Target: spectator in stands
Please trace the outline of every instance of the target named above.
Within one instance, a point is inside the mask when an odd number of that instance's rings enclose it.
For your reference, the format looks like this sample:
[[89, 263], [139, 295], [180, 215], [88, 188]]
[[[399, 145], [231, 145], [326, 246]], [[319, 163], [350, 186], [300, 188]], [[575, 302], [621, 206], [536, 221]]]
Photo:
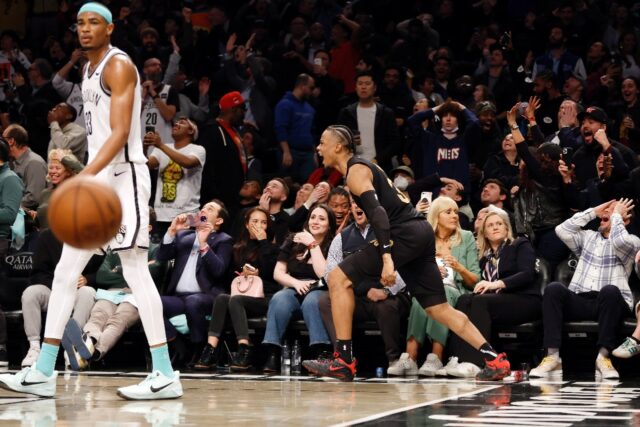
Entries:
[[326, 258], [331, 241], [335, 235], [336, 223], [334, 213], [325, 205], [320, 204], [311, 210], [303, 231], [291, 235], [281, 247], [273, 277], [283, 288], [275, 294], [269, 303], [266, 328], [263, 344], [267, 344], [269, 348], [268, 357], [263, 369], [264, 372], [279, 372], [280, 350], [285, 332], [292, 317], [303, 317], [309, 332], [310, 345], [322, 350], [331, 342], [322, 321], [317, 301], [327, 290], [317, 289], [319, 280], [326, 272]]
[[375, 97], [377, 87], [372, 72], [358, 72], [355, 82], [358, 101], [342, 109], [338, 117], [338, 123], [348, 127], [360, 135], [361, 144], [357, 146], [356, 155], [370, 161], [374, 161], [385, 170], [391, 170], [391, 160], [393, 156], [399, 154], [399, 137], [393, 110], [375, 101]]
[[262, 139], [257, 130], [249, 124], [240, 131], [242, 145], [245, 151], [247, 160], [247, 169], [246, 180], [255, 180], [262, 184], [263, 181], [263, 167], [262, 160], [255, 155], [260, 153]]
[[49, 111], [47, 118], [50, 128], [50, 139], [47, 151], [48, 154], [52, 149], [69, 149], [77, 159], [84, 162], [87, 151], [87, 145], [86, 132], [83, 126], [76, 123], [77, 111], [74, 107], [69, 104], [63, 102], [56, 105], [53, 109]]
[[482, 84], [486, 85], [495, 100], [495, 104], [498, 117], [504, 120], [506, 113], [516, 100], [514, 86], [510, 73], [507, 60], [505, 56], [506, 52], [499, 43], [495, 43], [488, 48], [488, 57], [484, 58], [480, 65], [476, 70], [475, 79], [477, 84]]
[[582, 59], [573, 53], [566, 50], [565, 45], [567, 40], [564, 33], [565, 29], [560, 25], [553, 22], [549, 29], [548, 44], [548, 50], [543, 54], [536, 58], [533, 70], [533, 78], [543, 71], [547, 70], [552, 71], [557, 78], [558, 86], [561, 87], [566, 79], [572, 74], [576, 74], [581, 80], [586, 80], [586, 71]]
[[228, 207], [230, 214], [234, 215], [238, 208], [239, 191], [244, 182], [247, 169], [247, 158], [237, 128], [243, 124], [246, 107], [244, 99], [238, 91], [225, 94], [219, 101], [220, 112], [216, 121], [205, 124], [200, 133], [200, 144], [205, 147], [207, 160], [203, 169], [202, 181], [207, 184], [201, 187], [200, 203], [204, 204], [215, 197], [219, 199]]
[[36, 210], [25, 209], [25, 212], [34, 220], [40, 229], [44, 229], [49, 227], [48, 220], [48, 208], [49, 200], [53, 192], [61, 183], [77, 174], [83, 169], [83, 165], [73, 154], [70, 150], [64, 149], [52, 149], [49, 153], [48, 157], [47, 174], [46, 180], [50, 186], [43, 190], [40, 196], [40, 202]]
[[176, 90], [169, 85], [162, 83], [162, 63], [156, 56], [145, 60], [143, 70], [144, 80], [142, 83], [142, 105], [141, 118], [144, 134], [151, 132], [157, 133], [165, 143], [174, 143], [173, 139], [171, 135], [173, 119], [178, 111], [179, 103], [178, 94]]
[[[83, 340], [87, 348], [88, 352], [92, 354], [90, 361], [95, 362], [102, 360], [108, 351], [112, 349], [125, 332], [137, 323], [140, 319], [135, 299], [122, 273], [122, 265], [118, 254], [108, 249], [105, 257], [96, 274], [96, 284], [98, 288], [96, 295], [96, 301], [91, 310], [89, 318], [83, 328]], [[160, 286], [163, 280], [164, 264], [155, 260], [159, 245], [151, 242], [148, 252], [148, 267], [156, 286]], [[149, 229], [150, 233], [156, 220], [155, 211], [150, 207]], [[78, 359], [79, 367], [85, 366], [89, 361]]]
[[195, 230], [189, 230], [189, 216], [181, 213], [173, 220], [164, 237], [157, 255], [157, 260], [164, 263], [174, 258], [175, 264], [165, 295], [161, 296], [168, 342], [179, 341], [172, 344], [175, 358], [179, 358], [181, 339], [176, 328], [169, 320], [175, 316], [186, 315], [192, 349], [192, 364], [199, 357], [206, 342], [207, 323], [205, 316], [211, 312], [215, 298], [225, 290], [224, 278], [230, 263], [232, 252], [232, 240], [229, 235], [220, 231], [222, 224], [230, 218], [223, 203], [216, 199], [203, 206], [198, 216], [205, 217], [205, 221], [196, 226]]
[[327, 204], [331, 190], [331, 185], [324, 181], [317, 184], [313, 189], [302, 205], [292, 214], [289, 220], [289, 230], [292, 232], [298, 232], [303, 230], [304, 224], [306, 223], [310, 210], [317, 204]]
[[560, 105], [557, 118], [558, 126], [558, 130], [551, 134], [547, 134], [544, 138], [544, 142], [552, 142], [556, 144], [563, 145], [563, 141], [571, 140], [572, 141], [576, 139], [580, 136], [580, 123], [577, 116], [584, 111], [581, 105], [575, 101], [566, 98]]
[[[636, 327], [631, 336], [627, 337], [623, 343], [615, 349], [612, 353], [615, 357], [622, 358], [630, 358], [640, 353], [640, 303], [636, 303], [634, 310], [636, 319], [637, 320]], [[636, 275], [640, 275], [640, 252], [638, 252], [635, 257], [635, 268], [634, 268]]]
[[166, 142], [158, 132], [149, 132], [144, 135], [143, 142], [147, 152], [149, 169], [158, 169], [157, 185], [155, 196], [154, 208], [157, 216], [156, 231], [159, 236], [163, 236], [165, 232], [175, 217], [182, 213], [197, 213], [199, 209], [200, 192], [202, 179], [202, 171], [206, 161], [206, 151], [204, 147], [193, 143], [198, 137], [198, 128], [196, 124], [187, 118], [183, 117], [176, 121], [171, 130], [171, 140]]
[[481, 202], [484, 207], [491, 205], [506, 211], [506, 205], [508, 202], [510, 195], [509, 191], [499, 179], [486, 179], [484, 182], [480, 196]]
[[[546, 287], [543, 298], [544, 347], [548, 353], [539, 366], [529, 372], [531, 377], [544, 377], [551, 374], [562, 374], [562, 363], [559, 353], [561, 342], [563, 322], [574, 320], [598, 320], [598, 340], [597, 344], [599, 351], [595, 364], [596, 377], [604, 379], [616, 379], [620, 376], [613, 366], [609, 357], [611, 350], [615, 348], [617, 334], [624, 318], [630, 314], [633, 307], [633, 297], [628, 282], [628, 278], [633, 268], [635, 256], [640, 249], [640, 238], [629, 233], [625, 227], [630, 221], [633, 208], [633, 200], [621, 199], [606, 202], [596, 207], [581, 211], [555, 228], [557, 234], [579, 260], [568, 288], [560, 282], [553, 282]], [[583, 229], [587, 224], [596, 219], [600, 220], [598, 231]]]
[[336, 233], [340, 233], [349, 223], [352, 219], [351, 215], [351, 206], [350, 193], [342, 186], [333, 188], [330, 192], [327, 203], [328, 207], [332, 210], [335, 216], [337, 228]]
[[507, 117], [518, 153], [522, 160], [519, 186], [517, 193], [512, 192], [517, 235], [526, 235], [532, 241], [537, 254], [550, 262], [552, 272], [556, 265], [566, 258], [568, 252], [566, 247], [558, 238], [553, 229], [567, 217], [570, 208], [579, 209], [581, 204], [578, 194], [577, 187], [570, 176], [563, 176], [558, 170], [561, 157], [561, 147], [552, 143], [546, 143], [542, 145], [532, 154], [524, 139], [516, 122], [517, 104], [509, 112]]
[[569, 99], [577, 103], [583, 103], [583, 95], [585, 88], [585, 81], [575, 74], [571, 74], [565, 81], [562, 89], [562, 93]]
[[10, 147], [4, 138], [0, 138], [0, 260], [3, 260], [9, 249], [12, 236], [11, 227], [14, 223], [20, 207], [24, 186], [22, 180], [10, 169], [9, 160]]
[[13, 81], [16, 88], [16, 93], [19, 97], [20, 101], [23, 105], [21, 112], [26, 119], [25, 126], [29, 134], [33, 149], [33, 151], [42, 157], [46, 157], [46, 153], [49, 136], [49, 126], [47, 122], [47, 113], [55, 105], [61, 101], [60, 97], [53, 87], [51, 82], [53, 71], [48, 61], [39, 57], [28, 67], [28, 85], [21, 73], [15, 75]]
[[296, 193], [296, 197], [293, 206], [290, 208], [284, 209], [290, 216], [292, 215], [305, 204], [314, 189], [314, 185], [310, 183], [303, 183], [300, 187]]
[[[372, 279], [359, 283], [354, 283], [355, 301], [354, 322], [373, 320], [377, 323], [381, 333], [385, 348], [385, 352], [389, 363], [388, 373], [393, 374], [392, 370], [401, 363], [400, 358], [403, 343], [402, 336], [402, 325], [409, 311], [410, 303], [410, 298], [405, 291], [406, 285], [400, 276], [393, 287], [382, 287], [378, 279]], [[354, 221], [337, 234], [331, 243], [327, 257], [327, 273], [335, 267], [345, 258], [364, 247], [376, 237], [363, 210], [358, 207], [355, 201], [350, 201], [350, 209]], [[331, 309], [331, 303], [328, 293], [323, 293], [318, 302], [324, 325], [334, 345], [336, 341], [336, 334]]]
[[7, 64], [8, 72], [4, 72], [3, 76], [3, 80], [7, 81], [12, 79], [16, 71], [24, 72], [30, 68], [31, 63], [23, 51], [20, 50], [18, 45], [19, 37], [14, 31], [6, 30], [0, 34], [0, 64]]
[[[490, 156], [500, 153], [501, 147], [501, 143], [504, 134], [496, 118], [496, 107], [494, 103], [490, 101], [483, 101], [475, 105], [475, 112], [479, 120], [480, 130], [479, 141], [468, 147], [469, 149], [469, 161], [472, 168], [478, 170], [474, 176], [479, 179], [481, 178], [481, 171]], [[480, 185], [480, 181], [475, 184]], [[474, 175], [472, 172], [472, 180]]]
[[[492, 330], [495, 325], [512, 326], [541, 319], [541, 300], [540, 289], [536, 284], [535, 254], [531, 243], [525, 237], [513, 238], [509, 217], [506, 211], [493, 206], [488, 211], [478, 231], [478, 247], [481, 276], [473, 288], [473, 293], [461, 295], [455, 307], [468, 316], [485, 336], [492, 336]], [[483, 359], [480, 353], [454, 335], [450, 342], [450, 354], [457, 358], [459, 362], [468, 362], [481, 367]], [[450, 363], [455, 366], [456, 362], [454, 358]]]
[[541, 103], [539, 107], [535, 112], [535, 120], [544, 136], [551, 134], [558, 128], [557, 117], [560, 106], [564, 99], [558, 85], [558, 77], [554, 75], [551, 70], [545, 70], [535, 75], [533, 90], [534, 94], [541, 99]]
[[315, 80], [307, 74], [300, 74], [297, 78], [292, 92], [287, 92], [276, 106], [275, 111], [275, 127], [276, 137], [280, 147], [282, 174], [291, 176], [294, 180], [304, 182], [317, 166], [315, 154], [315, 142], [312, 130], [314, 122], [315, 110], [308, 102], [315, 88]]
[[360, 25], [356, 22], [349, 19], [343, 15], [338, 15], [337, 20], [332, 26], [330, 37], [334, 47], [330, 51], [332, 61], [328, 71], [330, 76], [343, 82], [345, 94], [352, 94], [355, 90], [356, 66], [360, 59], [360, 53], [355, 42], [358, 36]]
[[[328, 71], [331, 66], [332, 59], [330, 53], [323, 49], [319, 49], [314, 52], [312, 70], [316, 85], [316, 89], [319, 93], [313, 100], [313, 105], [316, 111], [315, 119], [316, 129], [324, 129], [328, 126], [336, 122], [340, 108], [340, 99], [344, 93], [343, 82], [330, 76]], [[315, 23], [311, 28], [319, 24]]]
[[[80, 83], [72, 83], [70, 76], [71, 70], [75, 70], [81, 79], [86, 61], [86, 57], [84, 51], [77, 47], [71, 54], [69, 61], [61, 68], [57, 71], [52, 80], [52, 85], [64, 102], [75, 109], [77, 113], [75, 123], [84, 128], [83, 103], [81, 88]], [[84, 160], [84, 157], [78, 157], [78, 153], [74, 153], [79, 159]]]
[[[442, 196], [435, 199], [430, 207], [427, 219], [433, 228], [435, 233], [436, 257], [441, 274], [448, 303], [455, 307], [460, 296], [470, 292], [479, 280], [480, 274], [476, 244], [472, 232], [461, 229], [458, 214], [458, 205], [449, 197]], [[406, 347], [406, 351], [400, 358], [400, 362], [393, 370], [389, 368], [389, 373], [395, 375], [413, 375], [436, 376], [443, 367], [444, 351], [449, 333], [448, 329], [428, 316], [417, 300], [413, 299], [409, 318]], [[416, 363], [420, 346], [424, 345], [427, 335], [431, 341], [431, 348], [425, 362], [419, 370]], [[450, 361], [446, 368], [454, 368]]]
[[262, 193], [262, 188], [259, 181], [255, 180], [247, 180], [243, 185], [240, 191], [240, 206], [242, 209], [251, 208], [257, 206], [260, 200]]
[[[32, 366], [36, 361], [40, 352], [40, 340], [42, 332], [42, 313], [48, 310], [48, 305], [51, 293], [51, 286], [53, 281], [54, 271], [62, 253], [63, 246], [61, 242], [57, 240], [50, 229], [45, 229], [38, 235], [38, 243], [33, 258], [33, 266], [29, 281], [29, 285], [22, 294], [22, 310], [25, 334], [29, 343], [29, 350], [21, 363], [21, 367]], [[82, 329], [88, 319], [95, 300], [96, 289], [96, 274], [103, 260], [103, 256], [94, 255], [89, 262], [77, 280], [77, 289], [72, 317]]]
[[512, 134], [507, 134], [502, 141], [502, 151], [488, 158], [484, 166], [483, 175], [485, 179], [499, 179], [509, 190], [518, 184], [519, 180], [519, 165], [521, 160], [517, 152]]
[[[246, 370], [252, 366], [252, 355], [253, 351], [250, 345], [247, 316], [256, 317], [263, 316], [267, 313], [268, 303], [266, 297], [258, 297], [240, 294], [232, 295], [222, 293], [216, 298], [211, 315], [207, 342], [198, 361], [193, 368], [197, 370], [206, 370], [215, 369], [220, 355], [219, 344], [229, 318], [232, 322], [238, 345], [237, 357], [231, 362], [231, 368], [235, 370]], [[278, 246], [268, 239], [268, 235], [272, 233], [269, 212], [259, 207], [253, 207], [247, 211], [244, 217], [244, 227], [238, 240], [233, 247], [233, 257], [232, 262], [233, 270], [242, 276], [247, 277], [252, 286], [258, 286], [258, 279], [261, 279], [264, 295], [271, 295], [279, 290], [273, 279], [273, 273], [278, 253]]]
[[451, 83], [451, 59], [447, 56], [442, 55], [440, 56], [436, 56], [433, 61], [433, 71], [435, 78], [434, 82], [436, 86], [434, 90], [443, 100], [447, 100], [450, 96], [449, 92]]
[[[415, 113], [408, 119], [411, 135], [414, 140], [413, 150], [411, 154], [412, 166], [417, 178], [421, 178], [430, 174], [437, 173], [441, 176], [457, 180], [468, 191], [470, 184], [468, 152], [469, 147], [479, 142], [477, 138], [478, 134], [479, 123], [475, 114], [461, 104], [455, 101], [448, 101], [434, 108]], [[421, 124], [424, 119], [433, 120], [436, 114], [440, 117], [442, 124], [442, 130], [436, 133], [429, 130], [423, 130]], [[464, 125], [460, 122], [463, 116], [465, 120]]]
[[622, 57], [622, 74], [623, 78], [632, 77], [640, 80], [640, 66], [637, 61], [638, 45], [638, 37], [637, 30], [628, 30], [621, 34], [618, 41], [619, 53]]
[[638, 102], [640, 91], [640, 79], [632, 77], [627, 77], [622, 82], [622, 97], [624, 101], [624, 106], [620, 108], [616, 115], [616, 122], [617, 128], [613, 131], [618, 133], [618, 140], [623, 144], [632, 148], [636, 154], [640, 152], [640, 105]]
[[139, 35], [142, 45], [138, 50], [137, 56], [140, 64], [146, 67], [146, 62], [150, 59], [155, 59], [164, 63], [167, 63], [169, 56], [169, 50], [166, 48], [159, 45], [159, 35], [157, 30], [151, 26], [147, 26], [141, 30]]
[[[272, 223], [273, 236], [269, 236], [270, 239], [274, 238], [277, 245], [281, 245], [284, 241], [288, 232], [289, 223], [290, 219], [288, 214], [284, 211], [283, 206], [289, 195], [289, 188], [285, 181], [281, 178], [274, 178], [268, 182], [264, 189], [259, 201], [259, 206], [270, 214], [270, 219]], [[240, 236], [237, 232], [233, 235]]]
[[9, 155], [12, 160], [13, 170], [20, 177], [24, 183], [25, 189], [21, 203], [21, 207], [34, 210], [38, 206], [42, 192], [46, 186], [47, 165], [44, 159], [38, 154], [30, 149], [29, 142], [29, 136], [25, 128], [17, 124], [13, 124], [6, 128], [3, 133], [3, 137], [9, 145]]
[[381, 103], [394, 111], [395, 120], [398, 127], [402, 127], [405, 123], [407, 118], [412, 114], [414, 101], [410, 90], [405, 81], [404, 70], [400, 65], [393, 64], [387, 66], [384, 71], [382, 84], [378, 93]]

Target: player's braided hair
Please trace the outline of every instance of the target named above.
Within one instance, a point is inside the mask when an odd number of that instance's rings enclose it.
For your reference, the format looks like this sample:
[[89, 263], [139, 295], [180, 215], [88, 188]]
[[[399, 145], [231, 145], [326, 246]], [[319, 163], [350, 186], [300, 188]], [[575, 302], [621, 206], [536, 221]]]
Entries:
[[341, 145], [345, 146], [351, 153], [355, 153], [356, 147], [359, 143], [354, 136], [352, 131], [349, 127], [342, 125], [331, 125], [326, 129], [332, 132], [340, 141]]

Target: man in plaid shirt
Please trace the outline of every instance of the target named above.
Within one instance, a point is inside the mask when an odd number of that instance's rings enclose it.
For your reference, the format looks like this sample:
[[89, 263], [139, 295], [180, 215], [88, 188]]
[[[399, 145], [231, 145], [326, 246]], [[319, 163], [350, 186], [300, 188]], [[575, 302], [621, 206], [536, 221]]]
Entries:
[[[559, 282], [552, 282], [545, 290], [543, 302], [544, 346], [547, 351], [547, 355], [537, 368], [530, 372], [530, 377], [545, 377], [552, 374], [562, 374], [562, 363], [559, 354], [563, 321], [597, 320], [599, 325], [598, 347], [599, 351], [595, 364], [596, 377], [607, 379], [618, 379], [619, 375], [609, 359], [610, 352], [615, 346], [617, 331], [625, 317], [631, 314], [633, 299], [628, 283], [628, 278], [634, 268], [634, 258], [640, 247], [640, 238], [628, 233], [625, 227], [629, 222], [634, 207], [632, 200], [622, 199], [618, 201], [613, 200], [576, 214], [556, 227], [556, 234], [579, 259], [575, 272], [568, 288]], [[598, 231], [581, 229], [595, 218], [601, 219]]]

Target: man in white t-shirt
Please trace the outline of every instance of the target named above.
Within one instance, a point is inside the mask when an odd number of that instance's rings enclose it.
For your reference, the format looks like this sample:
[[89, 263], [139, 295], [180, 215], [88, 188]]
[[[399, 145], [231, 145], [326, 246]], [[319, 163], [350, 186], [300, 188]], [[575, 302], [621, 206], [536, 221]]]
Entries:
[[149, 160], [148, 165], [150, 169], [158, 169], [157, 185], [154, 206], [157, 217], [156, 228], [160, 236], [164, 234], [174, 217], [182, 213], [197, 213], [200, 209], [199, 201], [202, 176], [202, 170], [206, 157], [205, 149], [201, 146], [192, 143], [198, 136], [198, 128], [192, 121], [186, 118], [179, 118], [172, 128], [171, 133], [174, 143], [164, 143], [159, 133], [146, 133], [143, 139], [144, 146], [149, 148], [147, 155]]

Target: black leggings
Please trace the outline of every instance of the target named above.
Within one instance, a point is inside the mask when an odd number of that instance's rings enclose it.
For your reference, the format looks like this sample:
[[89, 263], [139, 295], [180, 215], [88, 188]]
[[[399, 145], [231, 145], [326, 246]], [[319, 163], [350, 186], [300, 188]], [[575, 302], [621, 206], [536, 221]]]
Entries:
[[[466, 314], [470, 320], [487, 340], [491, 339], [493, 325], [516, 325], [542, 319], [542, 298], [536, 295], [501, 293], [493, 293], [491, 294], [467, 294], [460, 296], [455, 308]], [[450, 356], [457, 356], [460, 362], [470, 362], [481, 367], [485, 364], [482, 354], [456, 335], [451, 333], [448, 347]]]
[[224, 329], [228, 314], [231, 319], [237, 339], [249, 339], [248, 323], [247, 316], [263, 316], [267, 313], [268, 305], [266, 298], [258, 298], [241, 295], [231, 296], [228, 294], [221, 294], [215, 300], [212, 312], [212, 318], [209, 325], [209, 336], [220, 337]]

